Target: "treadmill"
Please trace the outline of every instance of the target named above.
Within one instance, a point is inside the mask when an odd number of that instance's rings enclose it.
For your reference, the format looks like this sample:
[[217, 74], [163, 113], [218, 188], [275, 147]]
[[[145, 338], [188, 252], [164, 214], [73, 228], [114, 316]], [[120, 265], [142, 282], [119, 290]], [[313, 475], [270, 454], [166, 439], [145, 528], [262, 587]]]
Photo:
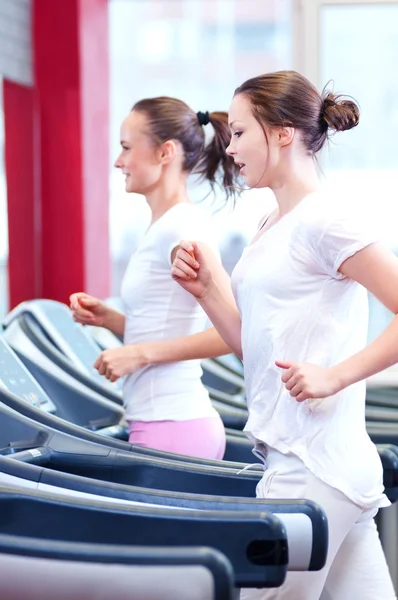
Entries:
[[0, 584], [3, 599], [53, 600], [58, 597], [61, 588], [63, 600], [98, 600], [99, 596], [118, 600], [186, 600], [186, 591], [189, 586], [191, 600], [234, 600], [234, 575], [231, 563], [221, 552], [205, 547], [148, 547], [80, 542], [68, 542], [0, 533]]
[[[92, 402], [105, 398], [118, 404], [122, 404], [121, 380], [116, 381], [117, 388], [94, 369], [93, 365], [101, 350], [84, 327], [74, 322], [70, 311], [66, 305], [50, 300], [33, 300], [21, 304], [8, 314], [4, 322], [5, 329], [3, 336], [48, 394], [52, 396], [54, 392], [61, 393], [64, 386], [69, 394], [71, 388], [82, 395], [92, 396]], [[213, 405], [219, 413], [226, 427], [242, 430], [247, 420], [247, 411], [242, 402], [231, 398], [216, 389], [211, 395]]]
[[[232, 566], [235, 587], [277, 587], [283, 583], [288, 565], [288, 547], [286, 531], [282, 522], [274, 515], [258, 511], [245, 512], [193, 511], [163, 507], [130, 507], [104, 502], [99, 506], [86, 499], [56, 496], [48, 493], [7, 488], [0, 488], [0, 514], [7, 515], [7, 519], [0, 519], [0, 545], [2, 537], [14, 538], [14, 549], [18, 539], [26, 548], [31, 547], [46, 557], [56, 544], [69, 546], [69, 556], [77, 555], [81, 544], [90, 545], [92, 554], [97, 555], [101, 552], [101, 546], [106, 546], [110, 555], [118, 550], [120, 559], [123, 548], [126, 555], [124, 562], [129, 565], [128, 548], [132, 546], [144, 546], [148, 552], [152, 547], [167, 546], [170, 550], [184, 546], [191, 548], [202, 546], [209, 547], [225, 556]], [[104, 557], [102, 562], [111, 562]], [[37, 540], [42, 542], [38, 547]], [[107, 570], [103, 564], [102, 569]]]
[[[321, 508], [313, 502], [304, 500], [259, 500], [254, 497], [255, 487], [261, 474], [246, 472], [239, 474], [234, 469], [219, 469], [169, 461], [162, 461], [148, 458], [136, 460], [130, 455], [113, 451], [95, 444], [84, 443], [69, 436], [44, 428], [9, 409], [0, 405], [0, 421], [5, 427], [0, 440], [0, 485], [19, 488], [24, 487], [29, 494], [34, 491], [49, 492], [57, 496], [71, 495], [102, 503], [106, 501], [115, 502], [119, 505], [127, 504], [131, 509], [140, 512], [143, 507], [165, 506], [195, 510], [239, 511], [266, 510], [278, 516], [286, 528], [291, 545], [289, 568], [295, 570], [323, 568], [327, 544], [327, 525], [325, 516]], [[6, 445], [7, 439], [15, 439]]]
[[[171, 458], [177, 456], [167, 452], [150, 449], [128, 443], [125, 439], [125, 428], [123, 424], [114, 424], [104, 419], [95, 423], [87, 424], [87, 417], [82, 419], [86, 413], [85, 396], [73, 389], [68, 390], [66, 384], [60, 385], [60, 389], [54, 390], [51, 399], [38, 383], [0, 334], [0, 400], [8, 406], [37, 421], [80, 438], [133, 452], [166, 458]], [[227, 432], [227, 444], [225, 456], [225, 460], [229, 460], [249, 463], [253, 461], [252, 448], [252, 443], [242, 434], [232, 436]], [[196, 458], [184, 457], [187, 461], [198, 462]]]

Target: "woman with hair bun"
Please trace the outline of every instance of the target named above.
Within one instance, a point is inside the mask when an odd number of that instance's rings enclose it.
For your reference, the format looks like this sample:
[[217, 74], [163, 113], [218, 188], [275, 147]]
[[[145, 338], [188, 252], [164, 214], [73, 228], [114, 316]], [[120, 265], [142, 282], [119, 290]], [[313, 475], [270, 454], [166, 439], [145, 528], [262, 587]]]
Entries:
[[318, 572], [289, 572], [284, 584], [276, 590], [241, 590], [241, 600], [391, 600], [396, 598], [374, 521], [378, 509], [390, 505], [383, 488], [383, 471], [377, 449], [368, 436], [365, 424], [365, 379], [398, 362], [398, 316], [377, 339], [366, 347], [368, 319], [367, 289], [398, 315], [398, 260], [378, 242], [376, 234], [336, 198], [321, 190], [315, 158], [332, 132], [348, 130], [359, 123], [359, 109], [353, 100], [325, 92], [320, 94], [307, 79], [295, 71], [281, 71], [249, 79], [236, 90], [229, 112], [231, 139], [227, 152], [233, 158], [249, 188], [272, 188], [278, 207], [264, 218], [255, 237], [243, 253], [232, 275], [232, 290], [221, 267], [211, 262], [209, 252], [192, 239], [182, 241], [172, 268], [173, 278], [197, 299], [228, 346], [243, 358], [249, 416], [245, 429], [264, 464], [264, 475], [257, 487], [257, 498], [312, 499], [324, 509], [330, 526], [327, 565]]

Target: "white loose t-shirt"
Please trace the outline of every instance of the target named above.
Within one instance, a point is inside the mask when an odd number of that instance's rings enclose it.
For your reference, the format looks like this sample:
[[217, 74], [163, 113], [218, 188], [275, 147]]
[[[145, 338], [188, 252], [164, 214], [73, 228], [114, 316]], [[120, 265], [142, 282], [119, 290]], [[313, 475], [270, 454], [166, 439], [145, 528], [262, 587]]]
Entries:
[[343, 209], [336, 207], [332, 199], [321, 193], [314, 193], [307, 196], [294, 208], [266, 231], [245, 250], [232, 275], [232, 284], [242, 320], [242, 344], [249, 417], [245, 430], [252, 439], [261, 441], [283, 453], [291, 452], [297, 455], [316, 476], [342, 492], [360, 506], [385, 506], [390, 503], [383, 494], [383, 470], [377, 450], [367, 434], [365, 424], [365, 381], [359, 382], [328, 398], [307, 400], [300, 403], [291, 397], [281, 379], [283, 370], [275, 365], [275, 361], [307, 362], [324, 367], [331, 367], [361, 350], [366, 345], [368, 320], [367, 292], [364, 287], [342, 275], [338, 270], [344, 260], [378, 239]]
[[[172, 339], [190, 335], [204, 330], [206, 326], [206, 315], [194, 297], [171, 278], [171, 253], [182, 239], [202, 241], [217, 251], [210, 234], [208, 222], [198, 207], [189, 203], [181, 203], [172, 207], [149, 228], [142, 242], [132, 256], [123, 279], [121, 293], [126, 313], [124, 344], [135, 344]], [[127, 420], [153, 421], [172, 420], [181, 421], [218, 415], [212, 406], [208, 393], [201, 381], [202, 371], [199, 359], [180, 362], [146, 366], [127, 376], [124, 383], [124, 401]]]

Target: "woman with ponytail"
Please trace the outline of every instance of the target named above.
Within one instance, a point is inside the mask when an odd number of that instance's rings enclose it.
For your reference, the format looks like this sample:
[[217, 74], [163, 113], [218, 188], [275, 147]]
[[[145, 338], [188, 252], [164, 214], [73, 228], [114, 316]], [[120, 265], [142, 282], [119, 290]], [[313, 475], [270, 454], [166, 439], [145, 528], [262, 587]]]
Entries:
[[[203, 336], [207, 347], [210, 338], [214, 357], [231, 351], [214, 331], [206, 332], [206, 314], [192, 296], [170, 278], [170, 269], [181, 238], [199, 239], [218, 261], [218, 253], [201, 210], [190, 202], [187, 193], [187, 178], [190, 173], [200, 175], [214, 187], [220, 179], [228, 196], [234, 193], [232, 186], [237, 167], [225, 151], [229, 141], [228, 114], [222, 112], [196, 113], [182, 101], [167, 96], [138, 101], [121, 125], [121, 152], [115, 163], [125, 176], [125, 191], [144, 195], [152, 213], [151, 224], [141, 243], [132, 256], [123, 280], [121, 294], [125, 307], [125, 316], [109, 307], [103, 302], [84, 293], [73, 293], [70, 301], [75, 320], [80, 323], [104, 327], [124, 338], [124, 346], [102, 352], [95, 365], [99, 372], [112, 381], [124, 376], [124, 399], [126, 419], [130, 429], [129, 442], [157, 449], [205, 458], [222, 459], [225, 448], [225, 434], [222, 421], [212, 405], [207, 391], [201, 382], [200, 360], [179, 361], [186, 353], [187, 336], [193, 335], [199, 354]], [[210, 124], [214, 131], [210, 143], [206, 145], [204, 128]]]

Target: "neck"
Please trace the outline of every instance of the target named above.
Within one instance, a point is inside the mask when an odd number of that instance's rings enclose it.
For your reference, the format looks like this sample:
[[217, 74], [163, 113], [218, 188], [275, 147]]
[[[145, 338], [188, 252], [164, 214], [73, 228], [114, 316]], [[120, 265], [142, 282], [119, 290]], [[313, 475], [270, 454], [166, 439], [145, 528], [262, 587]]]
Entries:
[[156, 221], [171, 208], [177, 204], [189, 201], [186, 188], [186, 178], [180, 180], [177, 185], [175, 181], [171, 182], [166, 180], [161, 181], [154, 189], [145, 194], [146, 200], [151, 210], [152, 214], [151, 225]]
[[290, 164], [288, 170], [288, 175], [286, 178], [286, 170], [283, 177], [276, 181], [270, 186], [276, 198], [278, 205], [278, 218], [282, 217], [289, 212], [306, 196], [311, 193], [316, 191], [320, 188], [320, 184], [317, 171], [316, 166], [313, 160], [306, 157], [301, 160], [297, 160], [294, 164]]

